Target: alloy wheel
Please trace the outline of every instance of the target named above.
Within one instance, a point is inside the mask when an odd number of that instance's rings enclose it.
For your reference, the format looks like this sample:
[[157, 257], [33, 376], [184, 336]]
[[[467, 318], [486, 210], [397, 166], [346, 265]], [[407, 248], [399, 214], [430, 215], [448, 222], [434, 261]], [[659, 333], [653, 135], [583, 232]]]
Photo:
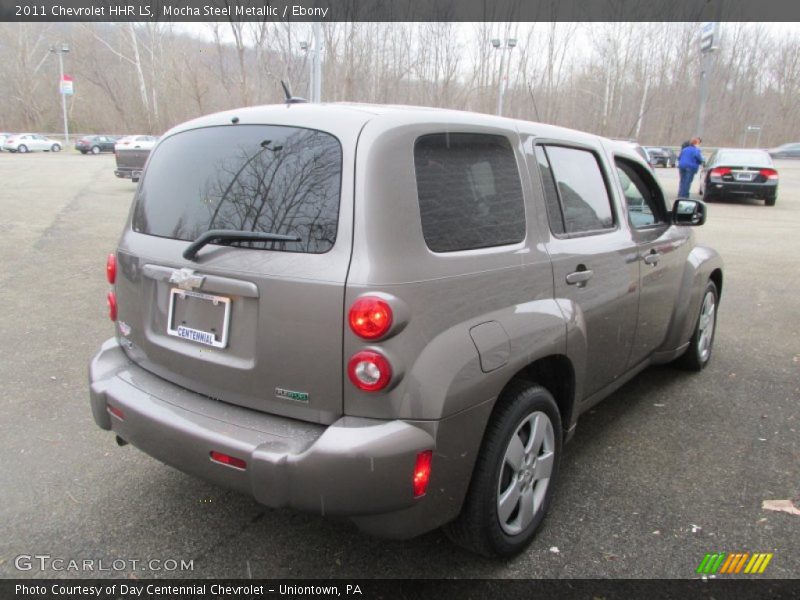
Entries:
[[713, 291], [708, 290], [704, 298], [698, 325], [698, 354], [701, 361], [704, 362], [708, 360], [711, 350], [715, 325], [715, 317], [716, 301]]
[[549, 485], [555, 457], [555, 439], [553, 426], [550, 418], [543, 412], [537, 411], [531, 413], [520, 422], [506, 449], [500, 471], [497, 494], [497, 511], [502, 530], [509, 535], [516, 535], [524, 531], [530, 524], [541, 507]]

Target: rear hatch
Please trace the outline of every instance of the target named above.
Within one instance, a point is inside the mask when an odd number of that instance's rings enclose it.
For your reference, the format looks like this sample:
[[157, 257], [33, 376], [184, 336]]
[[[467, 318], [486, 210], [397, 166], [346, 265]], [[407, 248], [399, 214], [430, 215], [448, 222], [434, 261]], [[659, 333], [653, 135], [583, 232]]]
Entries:
[[[342, 340], [344, 288], [349, 264], [352, 222], [352, 176], [343, 178], [343, 168], [352, 170], [355, 137], [344, 143], [335, 135], [308, 127], [247, 124], [243, 117], [241, 123], [192, 128], [165, 137], [153, 152], [136, 195], [128, 229], [124, 232], [118, 252], [118, 334], [131, 359], [146, 369], [184, 387], [225, 402], [320, 423], [331, 423], [342, 414]], [[195, 244], [195, 256], [185, 251], [209, 230], [223, 232], [206, 245]], [[235, 236], [284, 235], [292, 240], [233, 240]]]

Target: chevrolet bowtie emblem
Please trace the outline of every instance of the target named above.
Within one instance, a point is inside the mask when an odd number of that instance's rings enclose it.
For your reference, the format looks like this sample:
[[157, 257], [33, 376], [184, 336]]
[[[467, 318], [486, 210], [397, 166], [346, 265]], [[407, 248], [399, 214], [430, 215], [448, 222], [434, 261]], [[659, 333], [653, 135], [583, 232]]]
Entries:
[[204, 276], [196, 274], [194, 270], [186, 268], [181, 268], [183, 269], [173, 271], [173, 272], [170, 278], [170, 283], [178, 284], [176, 285], [182, 289], [189, 290], [201, 287], [205, 278]]

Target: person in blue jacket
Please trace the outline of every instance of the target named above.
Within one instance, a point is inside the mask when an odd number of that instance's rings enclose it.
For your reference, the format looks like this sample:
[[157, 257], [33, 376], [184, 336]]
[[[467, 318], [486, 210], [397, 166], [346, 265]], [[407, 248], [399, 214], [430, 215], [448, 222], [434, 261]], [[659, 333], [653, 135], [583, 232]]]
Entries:
[[691, 140], [690, 144], [682, 149], [679, 156], [678, 161], [680, 180], [678, 198], [689, 198], [691, 184], [699, 168], [704, 162], [702, 154], [698, 146], [702, 140], [696, 137]]

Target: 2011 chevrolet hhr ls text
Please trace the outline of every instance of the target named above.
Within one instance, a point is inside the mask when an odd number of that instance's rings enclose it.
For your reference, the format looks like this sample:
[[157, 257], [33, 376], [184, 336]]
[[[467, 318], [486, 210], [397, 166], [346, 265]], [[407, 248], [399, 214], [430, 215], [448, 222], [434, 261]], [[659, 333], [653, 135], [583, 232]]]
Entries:
[[108, 257], [109, 310], [117, 335], [104, 343], [90, 365], [91, 403], [96, 424], [168, 465], [249, 494], [265, 505], [348, 516], [363, 530], [383, 536], [410, 537], [444, 525], [454, 541], [485, 555], [510, 555], [523, 549], [542, 522], [553, 494], [563, 446], [580, 414], [649, 365], [675, 360], [700, 371], [710, 359], [722, 282], [722, 262], [714, 250], [695, 244], [691, 227], [705, 222], [705, 204], [680, 198], [670, 207], [650, 168], [626, 144], [559, 127], [456, 111], [364, 105], [291, 103], [224, 112], [195, 120], [170, 130], [151, 152], [116, 252]]

